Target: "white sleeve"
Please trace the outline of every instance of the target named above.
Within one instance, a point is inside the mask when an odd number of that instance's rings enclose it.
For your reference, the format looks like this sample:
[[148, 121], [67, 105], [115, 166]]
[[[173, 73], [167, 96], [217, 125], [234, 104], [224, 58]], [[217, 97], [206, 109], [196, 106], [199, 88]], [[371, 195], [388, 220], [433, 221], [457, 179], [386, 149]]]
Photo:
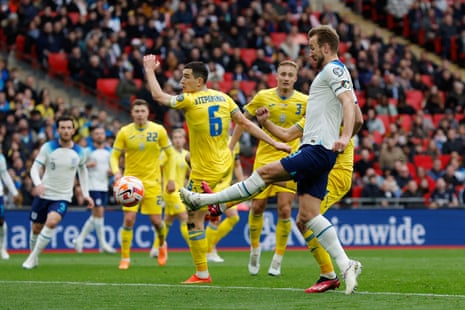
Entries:
[[12, 179], [7, 170], [3, 170], [1, 173], [1, 177], [3, 181], [7, 187], [9, 191], [13, 196], [17, 196], [18, 194], [18, 192], [16, 188]]
[[33, 182], [34, 186], [37, 186], [41, 184], [42, 182], [40, 175], [40, 171], [42, 166], [39, 162], [35, 161], [32, 166], [30, 170], [30, 175]]
[[84, 197], [90, 197], [89, 194], [88, 174], [88, 171], [86, 165], [81, 165], [78, 169], [78, 175], [81, 188]]

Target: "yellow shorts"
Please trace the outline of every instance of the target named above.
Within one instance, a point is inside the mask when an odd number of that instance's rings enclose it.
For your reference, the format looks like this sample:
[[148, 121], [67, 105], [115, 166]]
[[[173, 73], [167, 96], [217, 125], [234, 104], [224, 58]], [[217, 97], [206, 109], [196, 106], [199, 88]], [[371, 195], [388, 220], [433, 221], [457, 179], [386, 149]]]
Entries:
[[320, 205], [320, 214], [324, 214], [328, 209], [336, 203], [340, 201], [347, 193], [350, 189], [352, 184], [352, 172], [348, 170], [340, 169], [331, 169], [328, 179], [327, 192]]
[[162, 191], [161, 184], [157, 182], [147, 182], [142, 180], [145, 190], [144, 198], [139, 204], [131, 207], [122, 207], [122, 211], [138, 212], [139, 210], [141, 214], [148, 215], [161, 215], [162, 213], [164, 203], [163, 200], [163, 195]]
[[177, 192], [169, 194], [165, 193], [163, 197], [164, 198], [165, 206], [165, 214], [173, 216], [181, 213], [186, 212], [186, 207], [181, 200], [180, 196], [178, 192]]
[[277, 185], [270, 185], [264, 189], [264, 190], [252, 198], [255, 199], [267, 199], [265, 198], [276, 196], [276, 194], [281, 192], [294, 193], [295, 195], [297, 188], [297, 184], [293, 181], [286, 181], [285, 186]]

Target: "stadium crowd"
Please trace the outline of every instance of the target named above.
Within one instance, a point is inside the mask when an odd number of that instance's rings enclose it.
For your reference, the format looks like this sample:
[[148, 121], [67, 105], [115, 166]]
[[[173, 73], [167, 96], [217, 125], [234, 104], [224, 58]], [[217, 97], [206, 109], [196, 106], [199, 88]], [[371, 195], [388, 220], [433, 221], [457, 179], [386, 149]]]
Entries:
[[[341, 15], [325, 3], [320, 10], [313, 10], [310, 1], [241, 1], [115, 1], [43, 1], [40, 6], [30, 0], [22, 0], [3, 7], [0, 13], [2, 40], [8, 49], [19, 48], [17, 37], [25, 39], [20, 51], [33, 56], [43, 69], [49, 70], [49, 55], [66, 52], [69, 78], [91, 89], [97, 89], [97, 80], [107, 78], [118, 79], [117, 95], [123, 108], [127, 108], [131, 98], [143, 98], [151, 103], [155, 121], [162, 123], [170, 130], [184, 125], [183, 113], [165, 109], [153, 100], [147, 88], [141, 85], [144, 78], [142, 56], [149, 53], [159, 55], [163, 68], [155, 73], [165, 91], [174, 94], [179, 92], [183, 63], [199, 60], [208, 64], [210, 74], [208, 86], [228, 92], [241, 108], [257, 91], [275, 85], [274, 73], [278, 63], [285, 59], [294, 59], [300, 66], [296, 89], [308, 94], [309, 85], [317, 74], [307, 59], [306, 34], [311, 27], [320, 24], [331, 24], [340, 34], [340, 58], [350, 69], [360, 105], [366, 119], [364, 128], [356, 138], [353, 190], [348, 196], [360, 198], [370, 205], [370, 198], [380, 202], [380, 206], [388, 206], [391, 198], [417, 198], [409, 207], [454, 207], [463, 204], [463, 189], [465, 182], [465, 122], [464, 113], [465, 105], [464, 82], [459, 75], [451, 70], [449, 61], [445, 59], [437, 66], [426, 51], [416, 57], [410, 44], [401, 44], [395, 34], [385, 41], [377, 29], [369, 34], [345, 15]], [[66, 113], [72, 114], [80, 128], [75, 141], [82, 145], [87, 145], [89, 128], [97, 123], [106, 125], [109, 145], [121, 125], [116, 119], [110, 122], [105, 111], [97, 111], [90, 105], [83, 107], [70, 107], [62, 97], [54, 96], [49, 89], [37, 89], [32, 75], [21, 81], [17, 69], [9, 67], [6, 60], [0, 60], [0, 142], [12, 176], [22, 196], [22, 205], [30, 205], [32, 184], [28, 172], [40, 145], [55, 136], [54, 119]], [[438, 26], [433, 32], [438, 35], [446, 30], [441, 26], [451, 16], [459, 29], [465, 29], [462, 6], [449, 6], [441, 13], [433, 6]], [[252, 139], [242, 138], [243, 149], [253, 149], [256, 144]], [[438, 1], [421, 1], [413, 3], [410, 13], [418, 7]], [[81, 204], [80, 195], [76, 195], [76, 204]], [[440, 54], [451, 46], [444, 44]]]

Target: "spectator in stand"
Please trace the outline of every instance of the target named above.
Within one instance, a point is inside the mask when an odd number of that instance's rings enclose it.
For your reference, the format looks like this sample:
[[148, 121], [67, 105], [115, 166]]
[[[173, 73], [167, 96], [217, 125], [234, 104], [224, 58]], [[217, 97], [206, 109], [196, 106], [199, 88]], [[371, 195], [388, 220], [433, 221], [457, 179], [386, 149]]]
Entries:
[[402, 189], [413, 179], [411, 175], [408, 167], [406, 163], [402, 163], [398, 162], [401, 163], [396, 167], [397, 169], [395, 177], [396, 182], [401, 189]]
[[405, 208], [410, 209], [415, 209], [424, 208], [425, 206], [424, 201], [423, 194], [419, 188], [417, 182], [414, 180], [410, 180], [405, 187], [400, 197], [406, 201], [403, 201], [404, 205], [405, 203]]
[[264, 75], [272, 73], [276, 70], [275, 69], [274, 65], [267, 61], [265, 58], [264, 50], [262, 49], [258, 49], [257, 52], [257, 58], [252, 62], [251, 66], [251, 70]]
[[442, 161], [438, 158], [437, 158], [433, 160], [433, 165], [431, 169], [427, 172], [427, 175], [434, 181], [436, 181], [444, 176], [445, 172], [442, 167]]
[[384, 90], [384, 82], [380, 75], [378, 70], [371, 78], [371, 79], [365, 90], [367, 100], [372, 99], [377, 100], [385, 93]]
[[[429, 156], [433, 158], [437, 158], [440, 154], [441, 156], [441, 151], [438, 147], [434, 140], [429, 140], [426, 149], [424, 150], [424, 154]], [[412, 133], [415, 137], [415, 131], [412, 130]], [[426, 136], [425, 139], [428, 139]]]
[[390, 136], [385, 139], [381, 148], [379, 155], [379, 159], [378, 159], [381, 170], [392, 170], [396, 161], [398, 160], [402, 162], [406, 162], [407, 158], [401, 147], [398, 144], [398, 136], [394, 135], [395, 136]]
[[381, 115], [396, 116], [398, 115], [398, 111], [396, 106], [392, 103], [389, 100], [386, 94], [381, 94], [378, 104], [376, 106], [376, 111], [377, 115]]
[[465, 111], [465, 102], [464, 83], [461, 81], [454, 81], [453, 85], [453, 89], [449, 92], [448, 91], [447, 96], [445, 100], [445, 108], [456, 112], [457, 113], [464, 113]]
[[463, 180], [462, 183], [457, 176], [457, 169], [459, 168], [457, 163], [452, 163], [452, 162], [448, 164], [442, 177], [447, 184], [447, 186], [451, 188], [455, 191], [457, 187], [463, 184]]
[[439, 37], [441, 38], [442, 48], [442, 53], [441, 53], [443, 57], [448, 57], [450, 51], [451, 43], [450, 45], [451, 38], [458, 35], [458, 30], [454, 22], [452, 14], [447, 13], [443, 18], [441, 23], [439, 27]]
[[458, 199], [456, 194], [453, 189], [448, 187], [446, 182], [443, 178], [439, 178], [436, 182], [436, 185], [430, 197], [430, 201], [429, 208], [432, 209], [443, 208], [458, 207]]
[[386, 134], [386, 129], [382, 120], [378, 118], [375, 109], [372, 108], [368, 110], [367, 114], [367, 118], [364, 124], [369, 133], [374, 133], [372, 132], [376, 131], [382, 135]]
[[400, 84], [397, 79], [396, 75], [392, 73], [391, 73], [387, 75], [386, 80], [385, 93], [388, 98], [393, 98], [397, 100], [402, 96], [405, 96], [405, 90]]
[[96, 89], [97, 79], [102, 78], [104, 77], [104, 73], [103, 69], [100, 65], [100, 60], [99, 56], [94, 54], [89, 57], [89, 61], [86, 65], [84, 69], [84, 71], [82, 75], [83, 79], [82, 80], [83, 84], [88, 87], [92, 91]]
[[286, 56], [292, 60], [296, 60], [298, 57], [300, 52], [300, 48], [299, 44], [293, 41], [291, 36], [286, 36], [285, 40], [281, 43], [279, 47], [286, 55]]
[[435, 84], [426, 92], [425, 97], [425, 103], [423, 109], [425, 113], [430, 114], [438, 114], [443, 113], [444, 109], [444, 105], [441, 99], [438, 88]]
[[454, 128], [449, 128], [447, 134], [447, 139], [444, 143], [442, 147], [442, 153], [445, 154], [451, 154], [452, 152], [456, 152], [460, 154], [464, 154], [465, 150], [464, 142], [461, 137], [457, 135], [457, 130]]
[[81, 49], [79, 46], [76, 46], [72, 47], [70, 55], [68, 57], [68, 69], [71, 79], [78, 82], [82, 80], [82, 74], [86, 66], [86, 62], [83, 57]]
[[116, 90], [116, 94], [120, 99], [120, 105], [129, 111], [130, 105], [130, 101], [132, 97], [135, 97], [139, 90], [139, 89], [133, 77], [133, 71], [125, 69], [124, 74], [124, 78], [119, 80], [117, 86]]
[[373, 156], [369, 149], [363, 148], [361, 151], [361, 158], [357, 161], [354, 164], [354, 170], [361, 178], [365, 177], [366, 173], [369, 169], [369, 168], [373, 167], [374, 163]]
[[363, 197], [363, 201], [362, 205], [371, 205], [376, 204], [378, 200], [384, 197], [384, 194], [378, 184], [378, 176], [373, 170], [369, 174], [367, 170], [367, 181], [363, 186], [362, 190], [361, 197]]

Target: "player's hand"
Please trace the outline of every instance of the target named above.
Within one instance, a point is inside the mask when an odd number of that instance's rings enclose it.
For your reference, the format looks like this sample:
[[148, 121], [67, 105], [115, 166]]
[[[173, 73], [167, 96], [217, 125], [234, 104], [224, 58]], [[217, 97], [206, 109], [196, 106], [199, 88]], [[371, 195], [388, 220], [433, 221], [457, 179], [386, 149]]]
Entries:
[[144, 69], [147, 71], [155, 71], [160, 65], [160, 63], [155, 55], [151, 54], [147, 55], [146, 54], [143, 58]]
[[261, 107], [256, 110], [256, 115], [257, 121], [261, 124], [266, 121], [269, 117], [270, 115], [270, 111], [265, 107]]
[[287, 144], [282, 142], [279, 142], [275, 141], [273, 146], [278, 150], [283, 151], [289, 153], [293, 152], [292, 151], [291, 147]]
[[175, 192], [176, 188], [175, 183], [173, 180], [169, 180], [167, 183], [166, 187], [166, 191], [169, 193], [171, 193]]
[[86, 206], [89, 210], [90, 209], [94, 208], [95, 205], [93, 199], [90, 197], [84, 197], [84, 202], [85, 200]]
[[349, 143], [351, 138], [341, 137], [337, 140], [336, 140], [333, 146], [332, 150], [337, 153], [342, 153], [345, 149]]
[[18, 194], [18, 195], [13, 196], [13, 202], [16, 204], [20, 203], [22, 199], [21, 200], [21, 195]]
[[35, 186], [32, 191], [33, 195], [36, 196], [41, 196], [45, 191], [45, 186], [42, 184], [38, 184], [40, 185]]

